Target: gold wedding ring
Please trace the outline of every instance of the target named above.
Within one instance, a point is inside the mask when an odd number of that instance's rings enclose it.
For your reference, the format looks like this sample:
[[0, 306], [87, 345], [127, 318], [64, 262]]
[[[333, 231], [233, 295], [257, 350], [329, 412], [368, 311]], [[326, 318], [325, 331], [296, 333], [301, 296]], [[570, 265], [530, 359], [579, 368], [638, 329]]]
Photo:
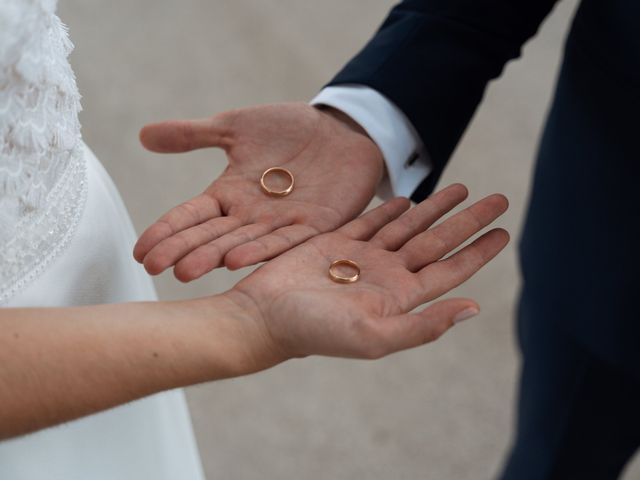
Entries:
[[[263, 191], [269, 195], [281, 197], [289, 195], [293, 191], [294, 185], [294, 177], [292, 173], [288, 170], [282, 167], [273, 167], [266, 170], [262, 175], [260, 180], [260, 184]], [[282, 190], [276, 190], [269, 188], [266, 184], [266, 179], [269, 175], [275, 173], [280, 173], [285, 175], [289, 177], [290, 181], [288, 187]]]
[[[329, 268], [329, 276], [331, 280], [337, 283], [354, 283], [359, 279], [360, 275], [360, 267], [356, 262], [346, 259], [336, 260], [337, 261], [332, 262]], [[356, 273], [350, 276], [344, 276], [337, 273], [337, 268], [340, 266], [348, 266], [354, 269]]]

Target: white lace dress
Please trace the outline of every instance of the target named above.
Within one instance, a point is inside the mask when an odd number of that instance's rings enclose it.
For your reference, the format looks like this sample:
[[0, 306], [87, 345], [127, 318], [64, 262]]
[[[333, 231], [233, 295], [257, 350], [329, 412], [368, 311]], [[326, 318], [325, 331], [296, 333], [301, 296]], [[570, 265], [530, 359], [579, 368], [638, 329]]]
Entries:
[[[135, 236], [129, 217], [114, 185], [98, 161], [82, 142], [78, 117], [80, 106], [74, 76], [66, 57], [72, 49], [65, 28], [55, 14], [56, 0], [0, 0], [0, 306], [58, 306], [156, 299], [152, 283], [145, 273], [132, 259], [131, 251]], [[173, 391], [151, 397], [102, 413], [18, 439], [0, 442], [0, 480], [137, 480], [202, 479], [203, 475], [183, 391]]]

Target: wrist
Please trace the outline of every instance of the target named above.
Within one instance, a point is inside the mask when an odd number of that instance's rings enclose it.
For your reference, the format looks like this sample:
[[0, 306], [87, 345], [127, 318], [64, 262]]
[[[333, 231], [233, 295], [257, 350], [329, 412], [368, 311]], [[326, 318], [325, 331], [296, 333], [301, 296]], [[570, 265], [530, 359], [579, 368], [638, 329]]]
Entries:
[[342, 111], [330, 106], [324, 105], [316, 105], [315, 108], [338, 123], [343, 127], [348, 129], [355, 133], [362, 135], [371, 140], [371, 138], [363, 127], [351, 117]]
[[384, 161], [384, 157], [381, 150], [364, 128], [350, 116], [342, 111], [330, 106], [319, 104], [314, 106], [334, 127], [341, 131], [347, 131], [353, 134], [360, 135], [369, 145], [375, 153], [371, 158], [380, 172], [380, 181], [387, 176], [386, 166]]
[[195, 301], [202, 302], [200, 315], [206, 320], [208, 332], [212, 343], [212, 370], [217, 378], [241, 376], [270, 368], [288, 359], [279, 349], [271, 337], [261, 312], [255, 303], [246, 295], [235, 289], [223, 293]]

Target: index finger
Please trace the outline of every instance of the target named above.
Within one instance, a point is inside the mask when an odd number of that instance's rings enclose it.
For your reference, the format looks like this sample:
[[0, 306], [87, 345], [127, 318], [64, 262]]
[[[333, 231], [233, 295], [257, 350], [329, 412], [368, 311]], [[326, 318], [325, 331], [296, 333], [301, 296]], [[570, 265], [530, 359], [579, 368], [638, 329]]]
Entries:
[[142, 262], [149, 251], [159, 243], [173, 235], [193, 226], [203, 223], [203, 222], [221, 215], [221, 209], [219, 203], [215, 198], [206, 194], [202, 194], [171, 209], [153, 224], [145, 230], [136, 243], [133, 253], [134, 257], [138, 262]]
[[373, 236], [378, 230], [397, 218], [410, 208], [410, 201], [403, 197], [396, 197], [373, 209], [339, 228], [336, 232], [341, 233], [355, 240], [367, 240]]

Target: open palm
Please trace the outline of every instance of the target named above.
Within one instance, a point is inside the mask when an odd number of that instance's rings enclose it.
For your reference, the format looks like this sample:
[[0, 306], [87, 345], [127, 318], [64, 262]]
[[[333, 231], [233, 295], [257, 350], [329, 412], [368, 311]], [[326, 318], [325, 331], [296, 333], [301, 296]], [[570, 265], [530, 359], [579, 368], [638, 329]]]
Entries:
[[[434, 195], [406, 213], [409, 203], [406, 199], [395, 199], [353, 221], [334, 232], [317, 236], [266, 264], [237, 284], [229, 293], [236, 302], [253, 309], [254, 317], [261, 318], [267, 334], [283, 358], [316, 354], [347, 357], [376, 358], [395, 351], [423, 344], [437, 338], [455, 322], [477, 312], [477, 305], [469, 299], [453, 299], [436, 302], [420, 313], [408, 313], [418, 306], [435, 299], [466, 280], [491, 259], [507, 244], [509, 237], [504, 230], [494, 229], [452, 255], [445, 257], [470, 237], [489, 224], [505, 211], [508, 204], [502, 195], [489, 196], [434, 227], [429, 228], [432, 224], [466, 197], [466, 189], [460, 185], [453, 185]], [[354, 283], [346, 284], [335, 283], [328, 275], [330, 263], [341, 258], [355, 261], [361, 269], [361, 278]]]
[[[357, 216], [368, 205], [383, 174], [383, 162], [379, 150], [366, 135], [309, 105], [300, 103], [255, 107], [226, 112], [204, 120], [166, 122], [145, 127], [141, 132], [141, 141], [148, 149], [159, 152], [182, 152], [204, 147], [220, 147], [226, 151], [229, 163], [223, 174], [201, 194], [171, 210], [145, 231], [134, 249], [134, 257], [144, 264], [149, 273], [157, 274], [172, 266], [176, 277], [183, 281], [190, 281], [223, 264], [234, 269], [272, 258], [315, 235], [335, 229]], [[295, 189], [286, 197], [270, 197], [261, 190], [259, 180], [265, 170], [275, 166], [286, 167], [295, 176]]]

